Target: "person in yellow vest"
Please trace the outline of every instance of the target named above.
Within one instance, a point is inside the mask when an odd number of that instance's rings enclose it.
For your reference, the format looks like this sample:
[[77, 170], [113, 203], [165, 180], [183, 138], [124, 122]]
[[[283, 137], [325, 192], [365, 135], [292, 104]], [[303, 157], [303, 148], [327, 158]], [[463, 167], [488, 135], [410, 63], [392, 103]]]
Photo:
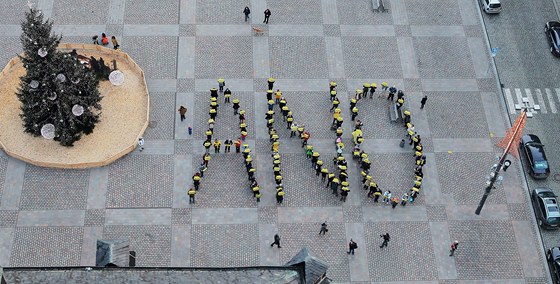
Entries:
[[293, 123], [292, 124], [290, 128], [291, 132], [290, 133], [290, 138], [295, 137], [293, 136], [297, 136], [298, 126], [297, 124]]
[[279, 142], [277, 141], [273, 143], [272, 146], [272, 152], [277, 153], [279, 150]]
[[335, 90], [331, 90], [330, 93], [330, 101], [332, 102], [337, 95], [337, 91]]
[[239, 103], [240, 103], [238, 99], [236, 98], [234, 98], [232, 102], [233, 105], [232, 106], [234, 110], [234, 115], [237, 115], [238, 113], [238, 111], [240, 107]]
[[269, 77], [267, 81], [268, 85], [268, 90], [273, 90], [275, 79], [271, 77], [270, 78]]
[[214, 88], [211, 88], [210, 90], [211, 94], [211, 98], [218, 98], [218, 89]]
[[403, 118], [404, 126], [406, 127], [407, 124], [411, 122], [411, 115], [410, 111], [406, 110], [403, 113]]
[[362, 136], [358, 136], [357, 138], [357, 142], [356, 146], [359, 147], [361, 147], [362, 142], [363, 144], [364, 138]]
[[210, 142], [213, 134], [213, 131], [209, 129], [205, 132], [206, 138], [206, 140], [210, 140]]
[[229, 88], [226, 88], [224, 92], [224, 103], [230, 103], [231, 91]]
[[330, 91], [336, 90], [335, 89], [337, 85], [337, 83], [333, 81], [332, 80], [329, 84]]
[[216, 138], [213, 144], [215, 151], [215, 153], [220, 153], [221, 141], [217, 139]]
[[388, 88], [388, 83], [386, 82], [382, 82], [381, 87], [382, 85], [382, 89], [379, 95], [380, 96], [382, 96], [383, 95], [385, 91], [387, 91], [389, 87]]
[[259, 202], [260, 202], [261, 196], [262, 198], [262, 193], [259, 191], [257, 191], [256, 195], [255, 193], [256, 201]]
[[290, 129], [292, 127], [294, 119], [293, 120], [293, 115], [291, 111], [288, 111], [287, 118], [286, 116], [287, 125], [287, 129]]
[[209, 112], [210, 118], [215, 120], [217, 116], [217, 112], [216, 109], [210, 109]]
[[211, 158], [209, 153], [206, 153], [203, 157], [203, 161], [205, 162], [203, 162], [206, 167], [208, 167], [208, 164]]
[[369, 185], [369, 191], [367, 196], [369, 197], [367, 198], [373, 198], [373, 197], [375, 193], [378, 189], [377, 188], [377, 184], [372, 180]]
[[194, 189], [197, 190], [199, 189], [200, 182], [201, 178], [200, 173], [198, 173], [198, 172], [194, 174], [192, 178], [194, 186]]
[[341, 137], [343, 134], [343, 129], [344, 128], [340, 127], [336, 129], [336, 136], [337, 138], [341, 138]]
[[245, 110], [240, 110], [239, 113], [239, 119], [240, 123], [244, 123], [245, 121]]
[[357, 144], [357, 138], [363, 134], [362, 131], [363, 130], [357, 129], [356, 130], [352, 132], [352, 136], [353, 138], [354, 144]]
[[247, 125], [244, 121], [243, 123], [240, 123], [239, 128], [240, 126], [240, 131], [247, 131]]
[[317, 162], [318, 161], [320, 156], [319, 152], [315, 151], [313, 151], [311, 156], [312, 165], [315, 166]]
[[289, 111], [289, 107], [286, 105], [281, 108], [281, 112], [283, 117], [283, 121], [285, 122], [288, 116]]
[[357, 89], [355, 94], [355, 98], [356, 100], [360, 100], [363, 92], [361, 89]]
[[337, 109], [340, 102], [339, 101], [337, 97], [335, 97], [332, 101], [332, 106], [330, 110], [330, 112], [333, 112], [333, 110]]
[[397, 109], [400, 109], [404, 104], [404, 98], [401, 98], [397, 100], [396, 105]]
[[196, 193], [195, 189], [191, 188], [188, 190], [189, 202], [190, 204], [194, 204], [195, 202], [195, 197]]
[[277, 204], [281, 204], [283, 203], [283, 199], [285, 194], [283, 190], [279, 190], [281, 191], [277, 191], [276, 196]]
[[367, 97], [367, 95], [371, 85], [368, 83], [364, 83], [363, 86], [363, 96], [366, 97]]
[[343, 118], [344, 117], [340, 116], [336, 118], [336, 128], [341, 127], [343, 123]]
[[356, 105], [358, 100], [356, 98], [353, 98], [350, 100], [349, 109], [351, 112], [352, 110]]
[[275, 103], [278, 104], [280, 103], [280, 99], [282, 98], [282, 93], [278, 88], [277, 91], [274, 93], [275, 97]]
[[356, 107], [352, 108], [352, 112], [351, 119], [353, 122], [358, 115], [359, 110], [357, 109], [359, 108]]
[[[360, 149], [361, 148], [355, 147], [353, 150], [353, 157], [355, 160], [359, 160], [360, 158], [361, 153], [362, 153]], [[363, 174], [362, 176], [364, 176]]]
[[372, 180], [372, 177], [373, 176], [365, 174], [367, 175], [362, 179], [363, 186], [363, 190], [367, 190]]
[[[328, 174], [328, 169], [325, 167], [324, 166], [321, 170], [321, 182], [325, 182], [326, 179]], [[321, 164], [322, 166], [322, 162], [321, 160]]]
[[376, 90], [377, 86], [375, 83], [371, 83], [370, 86], [370, 99], [374, 97], [373, 96]]
[[331, 191], [332, 189], [332, 194], [335, 194], [333, 195], [338, 196], [338, 190], [339, 182], [338, 178], [334, 177], [331, 182], [330, 185]]
[[330, 188], [328, 187], [330, 186], [332, 182], [335, 177], [335, 174], [333, 173], [328, 173], [327, 178], [326, 188]]
[[204, 141], [203, 145], [205, 148], [205, 153], [209, 153], [209, 150], [212, 144], [210, 141], [211, 140], [205, 140], [205, 143]]
[[258, 185], [254, 185], [252, 188], [252, 191], [254, 195], [255, 198], [257, 196], [255, 195], [259, 192], [260, 188]]
[[340, 201], [346, 202], [346, 199], [350, 190], [348, 186], [342, 186], [341, 189], [341, 197]]
[[217, 80], [219, 88], [219, 92], [223, 92], [224, 91], [225, 81], [223, 78], [220, 78]]
[[298, 137], [302, 137], [301, 136], [305, 130], [305, 125], [301, 124], [302, 125], [298, 125], [297, 130]]
[[275, 181], [277, 185], [281, 185], [282, 183], [282, 177], [283, 176], [279, 175], [275, 177]]

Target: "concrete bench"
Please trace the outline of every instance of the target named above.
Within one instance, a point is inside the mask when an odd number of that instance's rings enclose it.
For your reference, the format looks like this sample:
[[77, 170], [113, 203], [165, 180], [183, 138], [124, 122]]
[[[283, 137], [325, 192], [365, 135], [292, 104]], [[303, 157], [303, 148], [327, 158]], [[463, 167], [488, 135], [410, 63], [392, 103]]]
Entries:
[[386, 8], [384, 2], [384, 0], [370, 0], [372, 1], [373, 11], [376, 12], [389, 12], [389, 9]]
[[389, 107], [389, 115], [391, 122], [402, 122], [404, 117], [402, 107], [398, 109], [395, 103], [391, 103], [391, 104]]

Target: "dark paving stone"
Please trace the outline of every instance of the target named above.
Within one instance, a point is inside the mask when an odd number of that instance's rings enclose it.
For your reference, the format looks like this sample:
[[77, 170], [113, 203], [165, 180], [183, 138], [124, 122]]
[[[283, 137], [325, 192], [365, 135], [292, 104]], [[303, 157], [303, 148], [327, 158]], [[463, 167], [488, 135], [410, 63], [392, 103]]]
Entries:
[[18, 211], [16, 210], [0, 210], [0, 227], [15, 227], [17, 223], [18, 215]]
[[[270, 66], [272, 77], [277, 78], [309, 79], [328, 78], [328, 69], [326, 65], [327, 59], [324, 37], [295, 37], [283, 36], [281, 37], [269, 37], [270, 62]], [[299, 56], [293, 56], [296, 54], [305, 54], [305, 61]]]
[[[253, 78], [253, 56], [252, 52], [253, 48], [253, 42], [251, 37], [206, 37], [198, 36], [196, 42], [195, 75], [196, 78], [229, 78], [248, 79]], [[240, 13], [240, 17], [244, 16]], [[241, 7], [240, 11], [244, 10]]]
[[344, 61], [345, 73], [347, 78], [370, 78], [373, 71], [376, 77], [381, 78], [402, 78], [402, 71], [397, 42], [393, 37], [343, 37], [342, 46], [343, 54], [348, 55]]
[[[472, 60], [469, 52], [465, 52], [465, 47], [468, 46], [467, 39], [463, 37], [414, 37], [413, 40], [417, 58], [418, 58], [418, 66], [420, 74], [423, 79], [429, 79], [474, 78], [475, 76]], [[454, 66], [454, 68], [449, 68], [449, 66]]]
[[175, 93], [151, 93], [150, 95], [150, 124], [144, 134], [144, 139], [163, 140], [171, 140], [174, 136], [174, 119], [178, 114], [175, 108]]
[[10, 262], [11, 267], [48, 267], [71, 266], [79, 266], [80, 262], [83, 233], [83, 227], [17, 227], [14, 233], [13, 244]]
[[124, 23], [127, 24], [144, 24], [142, 25], [151, 24], [157, 25], [170, 24], [179, 24], [179, 2], [172, 0], [150, 1], [144, 1], [126, 0], [125, 6]]

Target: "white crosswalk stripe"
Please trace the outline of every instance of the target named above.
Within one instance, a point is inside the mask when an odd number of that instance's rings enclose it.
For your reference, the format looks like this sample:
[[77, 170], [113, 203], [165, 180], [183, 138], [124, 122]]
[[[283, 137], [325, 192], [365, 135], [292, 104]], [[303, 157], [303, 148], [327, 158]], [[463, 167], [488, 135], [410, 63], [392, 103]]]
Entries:
[[523, 101], [524, 99], [528, 101], [531, 106], [538, 105], [541, 109], [534, 109], [533, 113], [539, 113], [546, 114], [551, 113], [555, 114], [558, 113], [557, 102], [560, 102], [560, 88], [555, 88], [554, 91], [557, 95], [554, 95], [552, 89], [548, 88], [539, 88], [535, 89], [527, 88], [503, 88], [503, 92], [510, 114], [518, 113], [514, 106], [518, 105], [522, 106], [524, 105]]
[[547, 109], [540, 89], [535, 89], [535, 94], [537, 98], [538, 105], [540, 106], [540, 111], [545, 114], [547, 113]]
[[550, 108], [552, 113], [557, 113], [556, 102], [555, 104], [554, 98], [552, 94], [550, 89], [546, 88], [545, 90], [546, 94], [549, 104]]

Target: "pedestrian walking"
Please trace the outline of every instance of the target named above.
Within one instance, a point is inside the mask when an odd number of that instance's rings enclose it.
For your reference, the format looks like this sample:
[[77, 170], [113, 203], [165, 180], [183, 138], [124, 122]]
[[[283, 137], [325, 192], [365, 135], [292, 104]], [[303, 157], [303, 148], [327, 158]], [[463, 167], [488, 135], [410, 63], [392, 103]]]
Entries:
[[139, 149], [139, 151], [143, 151], [144, 149], [144, 145], [145, 141], [144, 141], [143, 137], [140, 137], [137, 142]]
[[231, 91], [229, 88], [226, 88], [224, 91], [224, 103], [230, 103]]
[[283, 190], [280, 188], [279, 192], [278, 190], [276, 196], [277, 204], [282, 204], [283, 200], [285, 194]]
[[195, 198], [196, 190], [192, 188], [191, 187], [188, 191], [189, 201], [190, 204], [194, 204], [195, 202]]
[[271, 77], [267, 79], [268, 86], [268, 90], [271, 92], [267, 92], [267, 95], [268, 97], [270, 93], [270, 98], [267, 97], [268, 100], [270, 100], [272, 96], [272, 92], [274, 85], [275, 79]]
[[393, 87], [389, 88], [389, 94], [387, 100], [391, 100], [392, 101], [394, 100], [394, 96], [397, 91], [396, 87], [395, 86], [391, 86]]
[[114, 50], [119, 50], [120, 46], [118, 43], [118, 42], [115, 36], [113, 36], [112, 35], [111, 40]]
[[206, 153], [203, 157], [203, 162], [205, 167], [208, 167], [208, 164], [211, 158], [209, 153]]
[[456, 249], [457, 249], [459, 243], [456, 239], [451, 245], [450, 254], [449, 256], [453, 256]]
[[268, 24], [269, 18], [271, 15], [271, 11], [268, 9], [267, 8], [264, 12], [264, 16], [265, 16], [263, 23]]
[[369, 88], [370, 94], [370, 99], [372, 99], [376, 90], [377, 86], [375, 83], [371, 83], [370, 86], [370, 90]]
[[338, 192], [339, 180], [337, 178], [333, 178], [333, 179], [330, 183], [330, 187], [332, 191], [332, 195], [333, 194], [338, 197]]
[[178, 111], [180, 115], [180, 120], [183, 121], [186, 119], [187, 108], [182, 105], [181, 105], [179, 109], [178, 110]]
[[200, 182], [201, 178], [201, 176], [199, 172], [198, 172], [194, 174], [192, 178], [195, 191], [198, 191], [199, 189]]
[[389, 202], [391, 198], [391, 191], [385, 191], [383, 194], [383, 198], [382, 202], [387, 203], [385, 204], [389, 204]]
[[275, 234], [274, 237], [274, 242], [269, 246], [274, 247], [272, 246], [277, 245], [278, 248], [281, 248], [280, 243], [280, 236], [277, 234]]
[[322, 233], [324, 236], [326, 232], [328, 232], [326, 221], [325, 222], [321, 224], [320, 234]]
[[357, 243], [351, 239], [349, 243], [349, 251], [346, 253], [348, 254], [352, 253], [350, 254], [354, 255], [354, 252], [357, 247], [358, 249]]
[[240, 109], [239, 101], [236, 97], [234, 100], [233, 98], [233, 104], [232, 106], [234, 110], [234, 115], [237, 115], [238, 113], [239, 107]]
[[243, 11], [243, 12], [245, 16], [245, 22], [247, 22], [250, 16], [249, 16], [251, 12], [249, 8], [249, 7], [246, 6]]
[[421, 104], [420, 110], [421, 109], [423, 109], [427, 101], [427, 95], [424, 95], [420, 102]]
[[384, 92], [388, 90], [388, 83], [386, 82], [382, 82], [381, 87], [382, 85], [382, 89], [380, 93], [379, 92], [379, 96], [383, 96], [381, 95], [384, 94]]
[[350, 192], [349, 188], [347, 186], [343, 186], [341, 192], [341, 197], [340, 201], [346, 202], [347, 197], [349, 192]]
[[390, 237], [389, 233], [387, 233], [383, 235], [380, 235], [381, 238], [383, 238], [383, 242], [381, 246], [379, 247], [382, 248], [387, 246], [389, 241], [390, 241]]

